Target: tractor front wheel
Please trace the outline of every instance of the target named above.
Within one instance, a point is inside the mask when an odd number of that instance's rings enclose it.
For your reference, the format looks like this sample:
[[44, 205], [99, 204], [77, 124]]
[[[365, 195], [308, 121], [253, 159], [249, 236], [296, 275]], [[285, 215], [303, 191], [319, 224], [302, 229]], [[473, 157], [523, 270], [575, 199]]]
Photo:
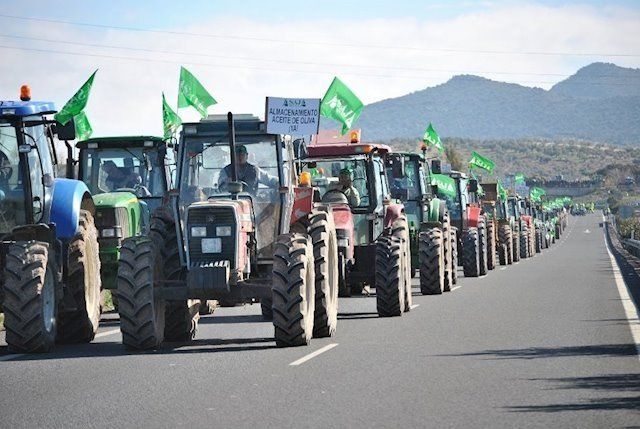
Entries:
[[479, 233], [477, 228], [469, 228], [463, 232], [463, 269], [465, 277], [478, 277], [480, 274], [480, 260], [481, 246]]
[[11, 351], [23, 353], [46, 352], [50, 350], [55, 341], [57, 307], [54, 258], [49, 256], [49, 244], [42, 242], [30, 241], [11, 244], [7, 251], [4, 272], [4, 290], [5, 294], [3, 308], [5, 316], [4, 324], [6, 329], [6, 341]]
[[375, 274], [376, 298], [377, 312], [380, 317], [390, 317], [401, 316], [405, 309], [406, 299], [404, 286], [405, 282], [404, 278], [405, 274], [403, 258], [404, 258], [403, 247], [403, 243], [398, 237], [392, 236], [381, 236], [376, 243]]
[[442, 232], [440, 228], [434, 227], [420, 233], [419, 238], [420, 279], [420, 290], [423, 295], [443, 294], [445, 283], [445, 271], [444, 246]]

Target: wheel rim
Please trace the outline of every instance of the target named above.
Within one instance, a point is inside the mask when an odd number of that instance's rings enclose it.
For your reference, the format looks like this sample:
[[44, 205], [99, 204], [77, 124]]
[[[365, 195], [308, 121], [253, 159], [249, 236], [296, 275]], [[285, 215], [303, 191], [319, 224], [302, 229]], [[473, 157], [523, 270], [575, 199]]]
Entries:
[[47, 269], [45, 275], [43, 287], [41, 294], [42, 294], [42, 308], [44, 327], [47, 332], [51, 332], [55, 323], [55, 285], [53, 277], [50, 273], [49, 269]]

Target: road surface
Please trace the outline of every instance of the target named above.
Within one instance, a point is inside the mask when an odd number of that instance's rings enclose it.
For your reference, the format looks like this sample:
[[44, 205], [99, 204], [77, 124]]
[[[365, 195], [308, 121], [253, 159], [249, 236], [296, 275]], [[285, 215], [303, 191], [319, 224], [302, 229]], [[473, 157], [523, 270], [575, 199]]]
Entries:
[[173, 427], [177, 426], [342, 428], [347, 427], [640, 427], [640, 362], [630, 326], [638, 330], [637, 312], [630, 324], [627, 313], [636, 307], [621, 295], [604, 239], [600, 215], [572, 218], [561, 241], [542, 254], [504, 269], [499, 268], [480, 279], [462, 279], [455, 291], [439, 296], [420, 296], [414, 283], [414, 309], [400, 318], [381, 319], [376, 316], [374, 297], [341, 299], [339, 329], [335, 338], [316, 340], [307, 348], [277, 349], [272, 339], [272, 324], [260, 320], [258, 305], [217, 310], [215, 315], [202, 318], [196, 341], [188, 345], [176, 344], [152, 353], [129, 353], [122, 347], [115, 314], [107, 315], [94, 344], [58, 347], [49, 355], [9, 355], [0, 333], [0, 427]]

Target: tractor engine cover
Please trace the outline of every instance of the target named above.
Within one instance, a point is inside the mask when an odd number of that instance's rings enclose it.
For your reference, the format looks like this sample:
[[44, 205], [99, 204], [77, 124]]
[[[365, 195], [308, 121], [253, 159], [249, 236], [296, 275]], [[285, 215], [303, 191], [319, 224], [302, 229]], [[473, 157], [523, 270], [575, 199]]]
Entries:
[[[189, 273], [188, 278], [189, 288], [197, 288], [223, 290], [228, 290], [229, 284], [235, 284], [244, 279], [250, 265], [248, 247], [250, 236], [254, 231], [251, 200], [242, 198], [235, 200], [212, 200], [191, 204], [187, 210], [185, 236], [188, 267]], [[225, 284], [216, 284], [224, 281]]]

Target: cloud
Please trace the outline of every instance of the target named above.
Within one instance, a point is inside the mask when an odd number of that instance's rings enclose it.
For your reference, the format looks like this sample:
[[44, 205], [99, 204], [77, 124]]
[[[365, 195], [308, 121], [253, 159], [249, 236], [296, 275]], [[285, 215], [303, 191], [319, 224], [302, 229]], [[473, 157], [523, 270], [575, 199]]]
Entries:
[[[220, 102], [209, 111], [214, 113], [249, 112], [263, 116], [264, 96], [321, 97], [334, 75], [338, 75], [367, 103], [401, 95], [446, 81], [455, 74], [476, 74], [493, 79], [546, 88], [575, 72], [577, 68], [599, 59], [631, 67], [640, 67], [640, 57], [616, 57], [549, 55], [492, 54], [487, 51], [532, 52], [577, 52], [603, 54], [640, 52], [640, 13], [635, 10], [613, 7], [568, 6], [552, 7], [521, 3], [511, 3], [439, 20], [411, 18], [358, 20], [330, 19], [287, 22], [260, 21], [241, 18], [202, 18], [199, 23], [172, 31], [285, 40], [297, 43], [278, 43], [228, 38], [210, 38], [86, 28], [49, 23], [7, 21], [2, 33], [83, 43], [191, 53], [185, 55], [112, 49], [0, 38], [0, 45], [44, 50], [49, 52], [24, 51], [2, 48], [0, 92], [3, 98], [16, 98], [20, 84], [30, 83], [35, 98], [54, 100], [60, 106], [70, 97], [95, 68], [99, 69], [87, 111], [96, 135], [141, 134], [161, 134], [161, 91], [175, 104], [180, 63], [189, 68]], [[137, 58], [145, 61], [61, 54], [60, 51], [94, 55]], [[194, 111], [180, 110], [185, 121], [199, 119]], [[358, 47], [352, 45], [392, 46], [388, 49]], [[481, 53], [459, 52], [454, 50], [486, 51]]]

